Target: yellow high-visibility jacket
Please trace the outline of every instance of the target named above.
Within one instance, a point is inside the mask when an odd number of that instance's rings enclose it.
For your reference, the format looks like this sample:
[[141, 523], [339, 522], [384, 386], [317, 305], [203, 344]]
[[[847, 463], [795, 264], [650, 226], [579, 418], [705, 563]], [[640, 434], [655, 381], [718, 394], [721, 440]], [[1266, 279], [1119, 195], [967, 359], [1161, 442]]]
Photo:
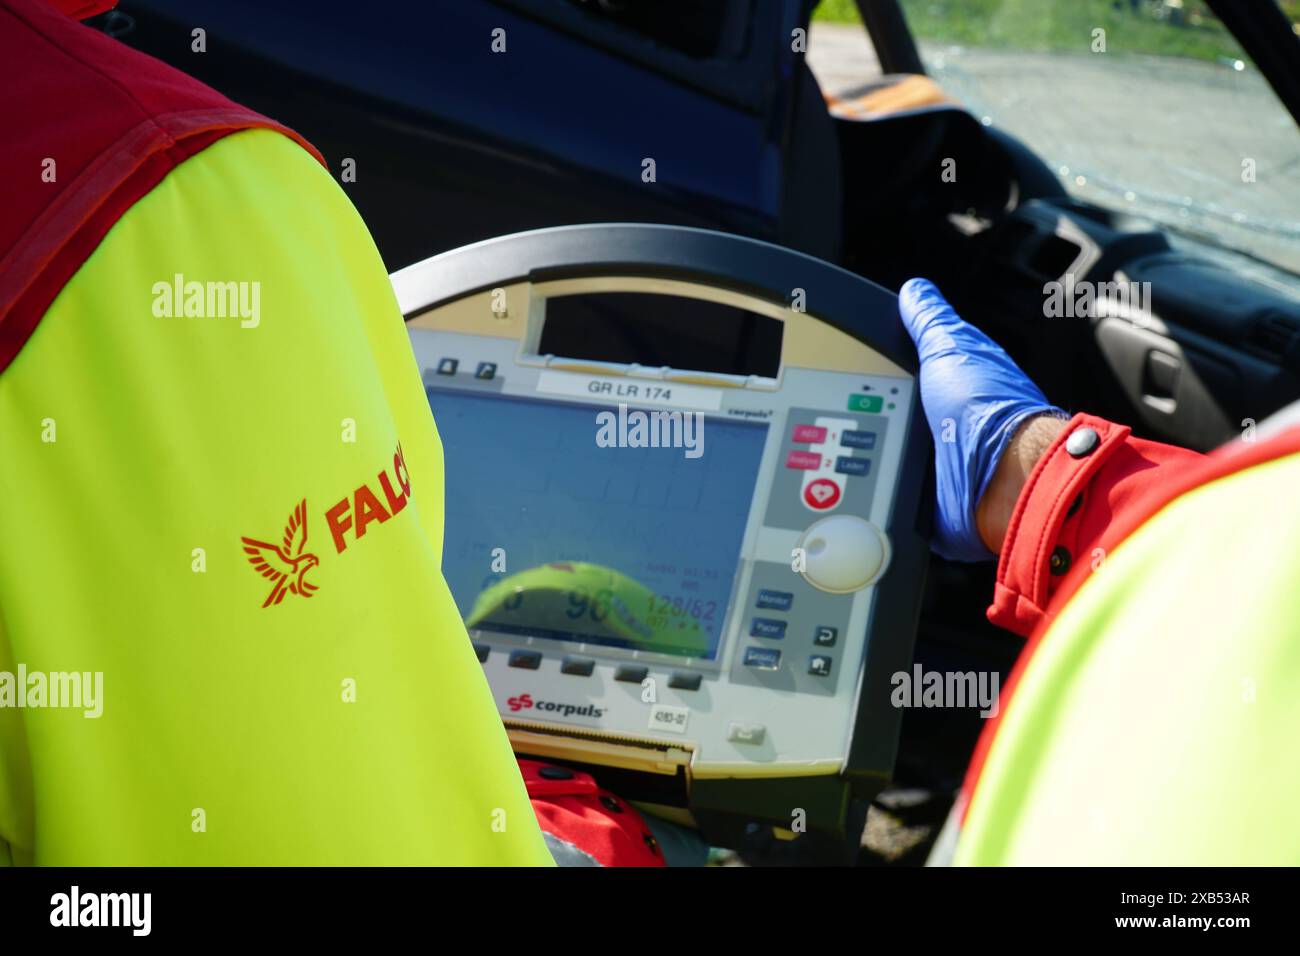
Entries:
[[62, 288], [0, 377], [0, 861], [22, 864], [548, 864], [550, 860], [488, 688], [441, 573], [443, 483], [441, 446], [383, 264], [365, 228], [340, 187], [307, 151], [279, 131], [252, 129], [223, 136], [180, 163], [121, 215]]

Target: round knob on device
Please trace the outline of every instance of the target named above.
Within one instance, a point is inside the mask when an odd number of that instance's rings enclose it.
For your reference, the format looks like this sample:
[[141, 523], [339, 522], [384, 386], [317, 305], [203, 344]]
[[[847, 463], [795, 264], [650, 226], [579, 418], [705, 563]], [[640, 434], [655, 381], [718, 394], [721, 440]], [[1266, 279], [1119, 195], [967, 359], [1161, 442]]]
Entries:
[[824, 518], [811, 525], [800, 538], [797, 545], [803, 552], [805, 560], [803, 575], [813, 586], [831, 593], [849, 593], [867, 586], [879, 577], [888, 563], [889, 551], [887, 537], [871, 523], [853, 515], [842, 514]]

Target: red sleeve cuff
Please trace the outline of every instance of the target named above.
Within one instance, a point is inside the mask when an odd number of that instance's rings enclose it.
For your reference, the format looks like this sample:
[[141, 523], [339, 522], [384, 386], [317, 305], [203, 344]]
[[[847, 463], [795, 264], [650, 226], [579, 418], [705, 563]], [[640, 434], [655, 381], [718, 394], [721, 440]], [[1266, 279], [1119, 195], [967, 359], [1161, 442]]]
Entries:
[[1084, 413], [1075, 416], [1047, 449], [1031, 473], [1013, 511], [1000, 555], [993, 602], [987, 613], [990, 622], [1027, 637], [1046, 614], [1055, 581], [1070, 569], [1077, 552], [1060, 541], [1066, 518], [1079, 512], [1083, 490], [1130, 435], [1130, 429]]
[[993, 601], [986, 614], [992, 623], [1026, 637], [1062, 604], [1117, 543], [1132, 522], [1123, 519], [1147, 513], [1172, 476], [1185, 473], [1187, 465], [1204, 458], [1200, 454], [1176, 447], [1131, 437], [1130, 428], [1081, 413], [1075, 416], [1038, 461], [1017, 501], [1001, 551]]

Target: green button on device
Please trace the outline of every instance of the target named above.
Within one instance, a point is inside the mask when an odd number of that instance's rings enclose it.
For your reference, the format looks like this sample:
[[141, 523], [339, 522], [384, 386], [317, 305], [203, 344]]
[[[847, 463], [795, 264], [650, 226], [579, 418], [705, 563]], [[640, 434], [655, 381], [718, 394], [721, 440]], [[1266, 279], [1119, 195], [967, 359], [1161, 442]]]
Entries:
[[848, 410], [853, 411], [871, 413], [879, 413], [882, 409], [884, 397], [876, 395], [853, 394], [849, 396]]

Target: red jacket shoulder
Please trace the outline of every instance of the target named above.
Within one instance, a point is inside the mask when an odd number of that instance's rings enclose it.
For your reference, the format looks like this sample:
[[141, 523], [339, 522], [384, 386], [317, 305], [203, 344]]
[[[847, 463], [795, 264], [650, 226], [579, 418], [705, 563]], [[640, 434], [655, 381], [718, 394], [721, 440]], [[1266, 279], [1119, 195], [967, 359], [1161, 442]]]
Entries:
[[254, 127], [273, 128], [293, 138], [323, 162], [309, 143], [275, 122], [241, 106], [194, 79], [65, 16], [44, 0], [0, 0], [0, 84], [6, 91], [6, 149], [0, 152], [0, 343], [0, 372], [6, 367], [31, 334], [48, 305], [121, 214], [184, 159], [231, 132]]

